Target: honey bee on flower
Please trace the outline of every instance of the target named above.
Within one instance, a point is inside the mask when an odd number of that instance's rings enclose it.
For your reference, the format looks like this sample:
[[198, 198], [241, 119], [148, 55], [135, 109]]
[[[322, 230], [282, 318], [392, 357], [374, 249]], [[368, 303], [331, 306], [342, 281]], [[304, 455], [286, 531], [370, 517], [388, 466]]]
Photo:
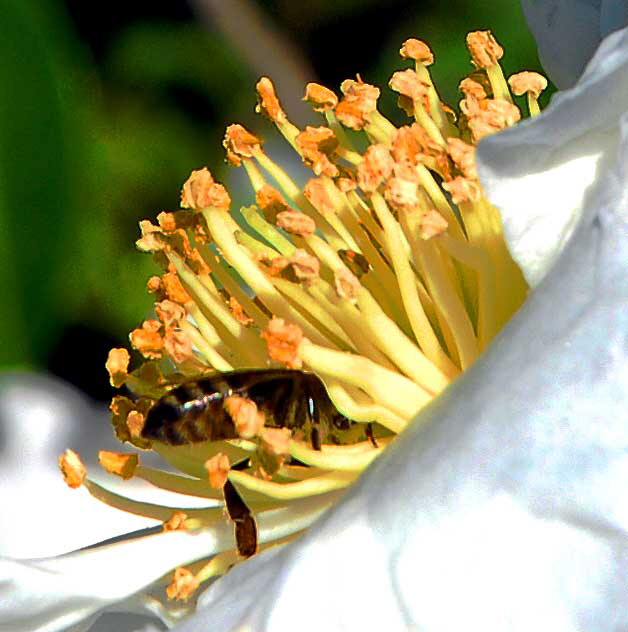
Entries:
[[[486, 136], [516, 123], [521, 116], [498, 63], [503, 51], [489, 32], [474, 32], [466, 39], [475, 70], [460, 85], [463, 96], [458, 114], [441, 102], [428, 70], [434, 58], [425, 42], [406, 40], [399, 53], [414, 66], [394, 73], [389, 84], [410, 121], [397, 129], [376, 107], [381, 90], [358, 77], [341, 83], [341, 96], [318, 84], [308, 84], [304, 98], [323, 119], [321, 126], [299, 129], [288, 120], [268, 77], [257, 82], [258, 112], [268, 117], [314, 175], [302, 189], [264, 152], [263, 141], [240, 125], [228, 126], [224, 141], [229, 164], [245, 169], [252, 187], [251, 206], [234, 210], [229, 193], [205, 167], [194, 171], [183, 185], [180, 210], [158, 214], [156, 223], [142, 221], [138, 249], [152, 254], [162, 273], [148, 280], [157, 315], [130, 334], [131, 345], [147, 360], [129, 373], [129, 351], [114, 349], [107, 366], [114, 386], [126, 386], [135, 396], [116, 396], [110, 408], [117, 438], [138, 448], [155, 450], [183, 474], [160, 472], [122, 455], [103, 455], [101, 462], [111, 473], [141, 478], [161, 488], [217, 501], [215, 506], [181, 512], [116, 497], [82, 475], [77, 479], [101, 500], [162, 521], [165, 529], [211, 529], [230, 521], [234, 524], [235, 544], [208, 552], [206, 563], [197, 562], [193, 570], [178, 568], [167, 594], [186, 599], [200, 583], [227, 571], [233, 564], [263, 548], [288, 542], [305, 529], [376, 458], [415, 415], [473, 363], [526, 298], [527, 285], [505, 246], [499, 214], [483, 196], [474, 165], [475, 145]], [[527, 94], [530, 114], [537, 114], [542, 77], [511, 82], [516, 94]], [[369, 143], [363, 152], [352, 141], [358, 133]]]

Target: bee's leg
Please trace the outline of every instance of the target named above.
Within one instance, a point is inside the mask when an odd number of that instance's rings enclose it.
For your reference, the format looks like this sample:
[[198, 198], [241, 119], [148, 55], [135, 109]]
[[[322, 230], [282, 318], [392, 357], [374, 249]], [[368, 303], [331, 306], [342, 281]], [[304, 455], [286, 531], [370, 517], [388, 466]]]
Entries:
[[234, 523], [236, 544], [239, 555], [245, 558], [251, 557], [256, 553], [258, 548], [257, 539], [257, 525], [252, 513], [231, 481], [227, 479], [223, 489], [226, 507], [229, 517]]
[[312, 396], [308, 394], [307, 403], [307, 413], [311, 422], [312, 429], [311, 430], [311, 442], [314, 450], [321, 450], [320, 420], [319, 411]]
[[366, 426], [365, 432], [367, 437], [375, 448], [378, 448], [378, 445], [373, 433], [373, 430], [372, 423], [367, 423]]

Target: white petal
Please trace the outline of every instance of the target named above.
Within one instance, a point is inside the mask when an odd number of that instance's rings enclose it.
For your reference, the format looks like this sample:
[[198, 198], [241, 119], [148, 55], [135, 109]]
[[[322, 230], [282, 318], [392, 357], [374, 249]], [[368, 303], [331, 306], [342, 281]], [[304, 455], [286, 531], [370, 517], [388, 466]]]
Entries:
[[624, 30], [609, 36], [603, 43], [577, 85], [570, 90], [557, 94], [548, 108], [540, 116], [484, 140], [480, 145], [477, 156], [479, 175], [488, 197], [501, 211], [508, 247], [531, 285], [537, 285], [553, 264], [568, 240], [579, 220], [588, 198], [594, 194], [597, 187], [604, 186], [602, 176], [616, 161], [618, 129], [620, 117], [628, 108], [628, 31]]
[[601, 39], [600, 28], [600, 19], [601, 5], [600, 0], [522, 0], [522, 7], [529, 26], [536, 40], [541, 62], [550, 79], [560, 88], [564, 89], [574, 85], [588, 61], [593, 55]]
[[[92, 478], [112, 490], [144, 501], [176, 506], [193, 506], [195, 499], [164, 492], [140, 481], [125, 481], [104, 472], [97, 462], [97, 454], [100, 449], [119, 451], [125, 449], [114, 437], [105, 405], [96, 406], [74, 388], [58, 379], [30, 373], [6, 374], [0, 376], [0, 496], [3, 500], [3, 509], [0, 513], [0, 554], [15, 558], [31, 558], [57, 555], [135, 530], [155, 525], [156, 521], [114, 509], [93, 499], [85, 489], [72, 490], [64, 484], [57, 465], [58, 456], [70, 447], [81, 455]], [[140, 455], [143, 464], [163, 466], [163, 461], [156, 455], [144, 452]], [[206, 499], [199, 499], [198, 505], [207, 505]], [[45, 522], [45, 536], [42, 535], [42, 522]]]
[[628, 423], [628, 181], [628, 116], [614, 123], [619, 137], [614, 162], [604, 174], [603, 185], [592, 191], [575, 233], [543, 283], [480, 360], [413, 423], [336, 506], [297, 543], [238, 566], [206, 593], [201, 611], [179, 626], [178, 632], [245, 629], [261, 632], [368, 630], [474, 631], [491, 632], [540, 630], [612, 632], [628, 628], [628, 493]]
[[[15, 560], [0, 558], [0, 628], [16, 632], [51, 632], [65, 629], [69, 626], [80, 624], [99, 612], [127, 600], [176, 567], [218, 551], [233, 547], [233, 528], [226, 522], [212, 531], [204, 530], [193, 534], [181, 531], [162, 533], [77, 552], [62, 557], [39, 560]], [[134, 611], [139, 608], [140, 601], [131, 599], [128, 603]]]

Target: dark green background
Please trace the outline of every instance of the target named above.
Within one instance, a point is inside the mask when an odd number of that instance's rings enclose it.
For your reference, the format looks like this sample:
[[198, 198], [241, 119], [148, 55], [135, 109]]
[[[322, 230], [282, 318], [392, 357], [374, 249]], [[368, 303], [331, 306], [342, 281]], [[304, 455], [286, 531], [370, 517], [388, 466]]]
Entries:
[[[208, 164], [217, 177], [225, 178], [220, 140], [226, 124], [239, 120], [269, 138], [269, 126], [252, 114], [255, 101], [254, 82], [266, 67], [278, 84], [287, 62], [300, 62], [301, 81], [317, 80], [337, 90], [340, 81], [359, 72], [366, 81], [384, 86], [393, 70], [407, 66], [397, 57], [401, 41], [413, 35], [429, 41], [438, 59], [432, 70], [444, 101], [456, 105], [458, 81], [470, 67], [463, 40], [467, 30], [491, 28], [505, 48], [504, 70], [538, 69], [536, 53], [517, 2], [369, 0], [310, 0], [308, 4], [284, 0], [249, 0], [264, 27], [275, 37], [268, 46], [241, 33], [236, 15], [234, 29], [210, 19], [201, 20], [183, 0], [166, 3], [135, 1], [84, 4], [83, 0], [2, 0], [0, 7], [0, 257], [0, 368], [45, 368], [72, 381], [97, 398], [109, 395], [103, 366], [109, 346], [125, 344], [127, 333], [148, 315], [151, 302], [144, 288], [147, 277], [154, 272], [150, 259], [134, 251], [138, 220], [177, 206], [180, 186], [192, 169]], [[391, 115], [393, 99], [386, 98], [382, 107]], [[285, 105], [291, 96], [279, 91]]]

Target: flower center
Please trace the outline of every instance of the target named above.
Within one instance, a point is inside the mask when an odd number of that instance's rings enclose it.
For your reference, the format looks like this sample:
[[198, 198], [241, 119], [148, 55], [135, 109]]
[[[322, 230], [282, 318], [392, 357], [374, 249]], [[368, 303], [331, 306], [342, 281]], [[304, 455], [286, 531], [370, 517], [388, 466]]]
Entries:
[[[229, 163], [246, 169], [256, 204], [232, 210], [230, 196], [206, 168], [193, 172], [182, 188], [181, 210], [159, 214], [157, 225], [143, 220], [138, 249], [152, 253], [163, 274], [150, 278], [147, 288], [156, 296], [156, 317], [130, 333], [131, 344], [146, 360], [130, 373], [128, 351], [113, 349], [107, 364], [114, 386], [126, 385], [136, 397], [116, 396], [111, 405], [116, 436], [142, 449], [154, 449], [183, 474], [147, 469], [134, 457], [101, 452], [101, 464], [114, 475], [139, 477], [161, 488], [216, 501], [216, 507], [186, 510], [143, 504], [113, 494], [88, 479], [73, 455], [66, 455], [62, 464], [74, 486], [84, 484], [96, 497], [115, 506], [161, 520], [166, 530], [212, 528], [230, 519], [234, 526], [234, 549], [208, 551], [208, 561], [177, 572], [167, 594], [186, 599], [197, 586], [262, 548], [291, 540], [318, 517], [424, 406], [471, 365], [526, 298], [527, 286], [506, 248], [499, 215], [483, 196], [474, 165], [475, 145], [484, 137], [517, 122], [521, 118], [499, 64], [503, 51], [489, 32], [475, 32], [466, 38], [475, 70], [459, 84], [463, 95], [459, 113], [441, 103], [428, 71], [434, 57], [423, 41], [406, 40], [400, 52], [414, 67], [394, 73], [389, 84], [410, 121], [398, 129], [376, 108], [380, 90], [358, 78], [341, 83], [342, 98], [317, 83], [307, 85], [305, 98], [324, 118], [326, 124], [301, 130], [288, 121], [268, 77], [257, 83], [258, 111], [268, 117], [314, 175], [302, 188], [264, 152], [262, 141], [238, 124], [228, 127], [224, 142]], [[544, 78], [522, 72], [509, 80], [515, 95], [527, 94], [529, 113], [536, 116]]]

